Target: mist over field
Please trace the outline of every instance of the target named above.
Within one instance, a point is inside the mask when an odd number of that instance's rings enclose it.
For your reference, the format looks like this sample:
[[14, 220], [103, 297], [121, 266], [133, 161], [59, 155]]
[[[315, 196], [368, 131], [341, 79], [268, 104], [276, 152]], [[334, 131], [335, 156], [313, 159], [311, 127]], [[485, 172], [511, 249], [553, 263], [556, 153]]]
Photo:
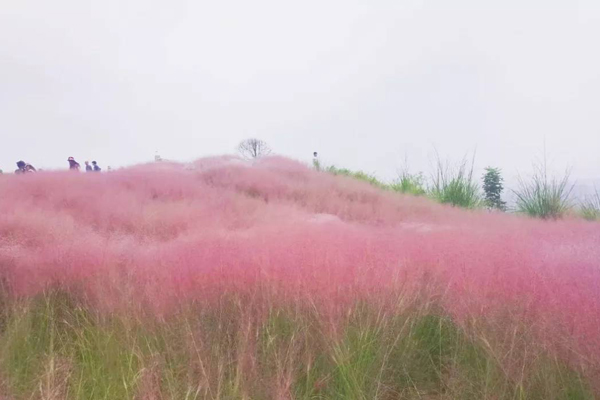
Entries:
[[[104, 174], [42, 173], [0, 178], [0, 272], [5, 310], [0, 331], [0, 362], [5, 392], [22, 396], [58, 393], [55, 398], [95, 398], [101, 394], [114, 398], [184, 398], [184, 387], [200, 398], [396, 398], [430, 395], [453, 398], [510, 398], [521, 390], [532, 398], [570, 398], [568, 392], [590, 397], [600, 386], [600, 225], [577, 219], [542, 221], [520, 216], [458, 209], [423, 198], [385, 191], [353, 179], [314, 170], [289, 159], [273, 157], [250, 162], [233, 157], [199, 159], [192, 164], [160, 163], [141, 165]], [[170, 342], [199, 356], [193, 360], [175, 358]], [[131, 365], [110, 357], [115, 345], [128, 355]], [[45, 393], [33, 381], [54, 373]], [[418, 347], [425, 328], [433, 347]], [[108, 342], [97, 332], [112, 331], [117, 335]], [[161, 341], [139, 342], [157, 336]], [[392, 357], [400, 348], [405, 356]], [[270, 348], [271, 340], [283, 347]]]
[[571, 165], [575, 180], [597, 179], [600, 162], [600, 119], [598, 112], [600, 53], [595, 50], [600, 32], [600, 3], [596, 0], [507, 0], [495, 4], [466, 0], [421, 2], [417, 0], [389, 1], [308, 0], [292, 4], [268, 0], [217, 2], [173, 0], [167, 5], [157, 0], [106, 0], [101, 3], [76, 0], [36, 1], [5, 1], [0, 10], [0, 128], [3, 138], [0, 148], [0, 168], [10, 172], [20, 158], [44, 169], [65, 168], [67, 157], [99, 161], [103, 166], [122, 167], [151, 160], [157, 150], [166, 159], [191, 161], [197, 157], [230, 153], [241, 140], [254, 135], [268, 142], [277, 153], [306, 161], [318, 150], [326, 163], [369, 172], [387, 180], [394, 178], [406, 156], [413, 170], [428, 173], [433, 145], [453, 160], [477, 150], [477, 168], [502, 167], [508, 183], [518, 174], [528, 174], [532, 161], [542, 155], [546, 146], [549, 159], [559, 171]]

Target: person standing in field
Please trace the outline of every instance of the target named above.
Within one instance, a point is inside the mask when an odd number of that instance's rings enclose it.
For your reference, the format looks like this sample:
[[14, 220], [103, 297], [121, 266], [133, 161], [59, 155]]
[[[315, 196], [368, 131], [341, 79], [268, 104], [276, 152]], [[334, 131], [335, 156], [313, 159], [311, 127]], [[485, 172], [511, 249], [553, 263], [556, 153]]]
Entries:
[[317, 152], [314, 152], [313, 155], [313, 165], [316, 170], [319, 171], [321, 170], [321, 167]]
[[19, 169], [15, 170], [15, 174], [23, 174], [27, 173], [38, 172], [37, 171], [32, 165], [21, 160], [16, 163], [18, 168]]
[[85, 166], [86, 172], [93, 172], [93, 169], [89, 162], [90, 161], [85, 161]]
[[93, 169], [94, 172], [101, 172], [101, 168], [98, 166], [96, 161], [92, 161]]
[[79, 163], [75, 161], [74, 157], [69, 157], [68, 160], [69, 164], [69, 168], [70, 170], [78, 172], [80, 169], [80, 165]]

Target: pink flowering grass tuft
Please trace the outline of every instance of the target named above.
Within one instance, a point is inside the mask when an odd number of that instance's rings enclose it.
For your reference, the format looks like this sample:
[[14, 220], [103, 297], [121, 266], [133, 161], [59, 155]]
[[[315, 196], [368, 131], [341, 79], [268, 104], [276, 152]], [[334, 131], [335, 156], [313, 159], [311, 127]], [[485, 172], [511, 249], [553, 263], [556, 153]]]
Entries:
[[434, 301], [460, 323], [481, 319], [502, 329], [503, 321], [518, 320], [530, 324], [539, 343], [593, 369], [600, 365], [600, 224], [576, 220], [540, 221], [521, 217], [460, 210], [424, 199], [383, 191], [358, 181], [317, 171], [283, 158], [268, 158], [252, 164], [235, 158], [201, 159], [189, 166], [172, 163], [148, 164], [104, 174], [82, 174], [55, 172], [0, 177], [0, 276], [13, 297], [29, 297], [56, 286], [77, 295], [101, 309], [138, 308], [165, 315], [178, 303], [217, 301], [225, 293], [240, 293], [255, 299], [263, 298], [286, 304], [305, 302], [314, 305], [333, 318], [356, 300], [391, 303], [401, 295], [418, 296], [426, 287], [429, 301]]

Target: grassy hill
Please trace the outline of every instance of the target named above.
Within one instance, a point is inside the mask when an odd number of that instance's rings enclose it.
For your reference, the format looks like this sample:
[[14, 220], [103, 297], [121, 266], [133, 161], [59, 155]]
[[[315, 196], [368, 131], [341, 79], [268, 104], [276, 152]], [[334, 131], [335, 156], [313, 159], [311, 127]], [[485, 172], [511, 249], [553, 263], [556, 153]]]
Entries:
[[192, 167], [171, 163], [145, 165], [104, 174], [45, 173], [0, 178], [0, 395], [12, 399], [589, 399], [600, 393], [600, 225], [574, 219], [543, 221], [479, 210], [467, 211], [381, 188], [346, 176], [315, 171], [287, 159], [269, 158], [252, 164], [233, 158], [199, 159]]

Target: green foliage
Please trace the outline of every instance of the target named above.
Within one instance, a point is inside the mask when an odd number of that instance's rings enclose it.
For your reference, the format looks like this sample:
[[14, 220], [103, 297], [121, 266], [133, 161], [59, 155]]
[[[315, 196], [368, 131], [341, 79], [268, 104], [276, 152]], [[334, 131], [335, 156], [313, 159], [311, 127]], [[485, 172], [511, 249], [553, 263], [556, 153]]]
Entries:
[[561, 178], [551, 177], [548, 176], [546, 162], [534, 166], [534, 173], [529, 181], [520, 179], [518, 190], [513, 191], [517, 197], [516, 207], [519, 212], [526, 214], [530, 216], [545, 219], [557, 219], [562, 217], [572, 206], [570, 197], [573, 187], [569, 182], [570, 174], [568, 170]]
[[[383, 189], [405, 194], [420, 195], [426, 194], [424, 178], [423, 174], [412, 174], [406, 171], [402, 173], [397, 180], [390, 184], [385, 183], [379, 180], [376, 176], [360, 171], [354, 171], [344, 168], [338, 168], [334, 166], [330, 166], [324, 170], [328, 172], [337, 175], [347, 176], [358, 180], [366, 182], [376, 187]], [[320, 164], [317, 168], [315, 164], [316, 169], [321, 168]]]
[[594, 194], [586, 198], [582, 204], [580, 209], [582, 217], [589, 221], [593, 221], [600, 220], [600, 193], [596, 190]]
[[449, 317], [429, 306], [418, 310], [385, 312], [365, 302], [357, 303], [335, 324], [338, 334], [332, 334], [326, 327], [329, 323], [313, 308], [277, 306], [271, 308], [264, 316], [248, 314], [247, 302], [235, 298], [223, 299], [218, 304], [190, 306], [165, 319], [157, 320], [148, 316], [124, 314], [105, 316], [87, 310], [65, 295], [54, 292], [26, 304], [11, 304], [8, 309], [5, 329], [0, 333], [0, 374], [3, 378], [3, 389], [15, 399], [45, 398], [78, 399], [130, 399], [153, 398], [196, 399], [265, 399], [269, 398], [326, 399], [454, 398], [467, 399], [592, 399], [593, 395], [581, 375], [558, 360], [536, 350], [534, 337], [525, 354], [530, 361], [517, 380], [505, 374], [505, 368], [482, 332], [475, 336], [469, 334]]
[[406, 194], [410, 194], [418, 196], [426, 194], [425, 183], [424, 177], [422, 173], [416, 174], [412, 174], [407, 171], [401, 173], [399, 178], [390, 185], [390, 189], [394, 191]]
[[585, 381], [580, 375], [568, 367], [566, 363], [555, 357], [551, 357], [544, 355], [533, 362], [531, 366], [532, 374], [526, 382], [522, 382], [517, 385], [519, 396], [523, 393], [531, 393], [527, 398], [543, 400], [547, 399], [568, 400], [583, 400], [596, 398]]
[[506, 210], [506, 202], [502, 201], [503, 180], [500, 169], [496, 168], [488, 167], [483, 177], [484, 184], [483, 187], [485, 195], [485, 202], [488, 207], [499, 210], [504, 211]]
[[110, 398], [133, 399], [136, 392], [136, 375], [141, 367], [140, 356], [131, 340], [131, 332], [118, 320], [113, 320], [105, 326], [97, 326], [86, 310], [75, 305], [71, 298], [62, 293], [51, 293], [46, 296], [36, 299], [22, 310], [14, 310], [6, 330], [1, 337], [0, 363], [3, 376], [7, 377], [9, 386], [16, 395], [28, 398], [32, 395], [41, 398], [70, 398], [83, 399]]
[[[500, 366], [493, 360], [489, 356], [481, 345], [466, 335], [464, 331], [454, 324], [450, 318], [434, 313], [428, 313], [413, 321], [409, 338], [399, 348], [401, 354], [394, 354], [398, 361], [405, 365], [404, 372], [397, 378], [413, 397], [417, 397], [422, 394], [424, 389], [429, 393], [450, 398], [476, 399], [484, 393], [496, 393], [501, 398], [512, 391], [507, 378], [502, 374]], [[451, 373], [457, 377], [456, 381], [446, 379]]]
[[324, 170], [335, 175], [339, 175], [346, 176], [362, 181], [366, 182], [374, 186], [381, 188], [387, 188], [386, 184], [380, 181], [372, 174], [367, 173], [362, 171], [354, 171], [344, 168], [338, 168], [334, 166], [329, 166]]
[[469, 209], [480, 207], [482, 203], [479, 187], [473, 179], [473, 161], [470, 166], [465, 158], [457, 167], [451, 168], [443, 162], [438, 155], [436, 166], [436, 170], [432, 177], [432, 185], [430, 189], [430, 196], [441, 203]]

